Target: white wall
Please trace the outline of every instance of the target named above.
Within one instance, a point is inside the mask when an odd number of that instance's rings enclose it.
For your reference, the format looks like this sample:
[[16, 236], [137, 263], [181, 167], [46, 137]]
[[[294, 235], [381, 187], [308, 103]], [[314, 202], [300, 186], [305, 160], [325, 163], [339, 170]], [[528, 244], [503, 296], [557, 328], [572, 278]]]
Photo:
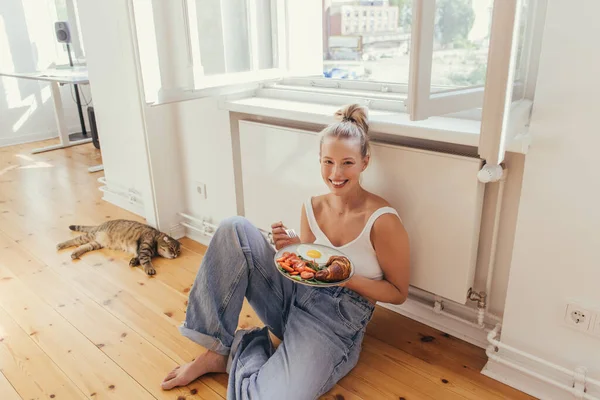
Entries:
[[[189, 101], [178, 104], [180, 121], [181, 158], [184, 181], [185, 208], [187, 212], [201, 218], [208, 218], [217, 223], [226, 218], [236, 214], [236, 202], [233, 163], [232, 145], [229, 112], [219, 109], [217, 100], [210, 98], [199, 100]], [[199, 195], [196, 188], [198, 182], [205, 184], [207, 193], [206, 199]]]
[[[110, 0], [103, 2], [80, 2], [80, 15], [98, 127], [107, 182], [118, 189], [133, 189], [142, 194], [144, 215], [148, 223], [169, 233], [181, 219], [176, 213], [186, 211], [198, 216], [212, 218], [217, 222], [236, 213], [229, 122], [229, 113], [219, 110], [215, 99], [197, 100], [149, 107], [141, 101], [136, 72], [136, 66], [126, 2]], [[208, 199], [202, 200], [195, 190], [195, 182], [203, 182], [207, 185]], [[112, 196], [105, 198], [113, 202]]]
[[[55, 18], [52, 14], [52, 9], [41, 7], [32, 2], [18, 1], [1, 1], [0, 6], [0, 71], [11, 72], [32, 72], [50, 67], [56, 60], [63, 45], [56, 42], [54, 31]], [[0, 77], [0, 146], [15, 144], [54, 137], [58, 135], [49, 83], [8, 77]], [[71, 133], [81, 131], [76, 103], [72, 100], [71, 93], [73, 86], [65, 85], [61, 89], [67, 127]], [[86, 99], [90, 100], [89, 86], [80, 86]], [[89, 125], [86, 108], [83, 108], [86, 127], [89, 135]], [[82, 104], [86, 103], [82, 97]]]
[[600, 3], [596, 0], [580, 0], [576, 7], [569, 1], [549, 1], [531, 129], [534, 144], [526, 158], [521, 200], [503, 326], [502, 341], [513, 346], [572, 369], [579, 365], [587, 367], [589, 375], [600, 379], [600, 336], [594, 337], [561, 326], [567, 299], [572, 298], [596, 308], [600, 311], [600, 256], [600, 187], [598, 169], [600, 138], [598, 123], [600, 80], [600, 53], [598, 49], [600, 26], [596, 20], [600, 12]]
[[[105, 0], [101, 2], [93, 1], [83, 1], [78, 4], [83, 38], [85, 43], [89, 76], [101, 146], [106, 179], [109, 185], [119, 189], [134, 190], [140, 193], [143, 200], [144, 217], [152, 224], [156, 224], [146, 145], [144, 107], [140, 100], [134, 54], [131, 43], [131, 34], [126, 2], [119, 0]], [[160, 153], [155, 154], [160, 158]]]

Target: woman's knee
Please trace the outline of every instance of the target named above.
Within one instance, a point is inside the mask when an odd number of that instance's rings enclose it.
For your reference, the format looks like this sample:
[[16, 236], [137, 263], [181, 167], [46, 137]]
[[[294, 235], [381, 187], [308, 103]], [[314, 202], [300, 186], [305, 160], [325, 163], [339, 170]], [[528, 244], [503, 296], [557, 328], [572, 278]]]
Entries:
[[242, 246], [249, 246], [251, 242], [255, 244], [264, 240], [264, 237], [257, 227], [252, 224], [249, 220], [241, 216], [234, 216], [226, 219], [221, 222], [214, 236], [220, 236], [229, 238], [236, 237]]
[[230, 232], [237, 231], [240, 227], [246, 230], [249, 228], [256, 229], [252, 223], [244, 217], [240, 216], [233, 216], [227, 218], [220, 223], [218, 227], [217, 232], [221, 231], [225, 231]]

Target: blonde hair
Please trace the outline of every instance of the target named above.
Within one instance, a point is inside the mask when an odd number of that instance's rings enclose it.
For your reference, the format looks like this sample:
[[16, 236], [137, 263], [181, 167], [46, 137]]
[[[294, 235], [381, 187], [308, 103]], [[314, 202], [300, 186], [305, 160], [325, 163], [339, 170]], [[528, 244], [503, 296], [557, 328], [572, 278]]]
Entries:
[[370, 155], [369, 139], [368, 132], [369, 127], [368, 122], [368, 109], [358, 104], [350, 104], [339, 110], [334, 115], [338, 122], [328, 125], [321, 133], [321, 146], [326, 136], [344, 139], [355, 139], [359, 141], [360, 145], [360, 150], [362, 157], [366, 157]]

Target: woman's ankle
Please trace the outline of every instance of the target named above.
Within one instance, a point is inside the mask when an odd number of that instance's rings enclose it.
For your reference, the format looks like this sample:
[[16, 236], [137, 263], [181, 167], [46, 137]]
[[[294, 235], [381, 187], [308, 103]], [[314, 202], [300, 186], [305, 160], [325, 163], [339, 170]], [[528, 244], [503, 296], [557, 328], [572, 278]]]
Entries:
[[217, 353], [210, 350], [203, 353], [192, 362], [197, 365], [202, 365], [206, 368], [207, 372], [225, 372], [227, 363], [228, 356]]

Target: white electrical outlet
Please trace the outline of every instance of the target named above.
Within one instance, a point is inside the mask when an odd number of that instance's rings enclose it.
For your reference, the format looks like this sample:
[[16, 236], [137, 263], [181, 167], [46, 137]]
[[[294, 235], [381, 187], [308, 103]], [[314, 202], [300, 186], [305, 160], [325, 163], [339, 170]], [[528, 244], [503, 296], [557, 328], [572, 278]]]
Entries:
[[131, 204], [135, 204], [137, 201], [137, 192], [133, 189], [129, 189], [128, 192], [127, 197], [128, 195], [128, 200]]
[[205, 184], [201, 182], [196, 182], [196, 189], [198, 194], [204, 199], [208, 198], [207, 197], [206, 188], [206, 184]]
[[590, 322], [595, 316], [593, 312], [574, 303], [569, 303], [571, 304], [567, 304], [566, 310], [564, 318], [565, 322], [568, 326], [579, 330], [586, 331], [590, 328]]

